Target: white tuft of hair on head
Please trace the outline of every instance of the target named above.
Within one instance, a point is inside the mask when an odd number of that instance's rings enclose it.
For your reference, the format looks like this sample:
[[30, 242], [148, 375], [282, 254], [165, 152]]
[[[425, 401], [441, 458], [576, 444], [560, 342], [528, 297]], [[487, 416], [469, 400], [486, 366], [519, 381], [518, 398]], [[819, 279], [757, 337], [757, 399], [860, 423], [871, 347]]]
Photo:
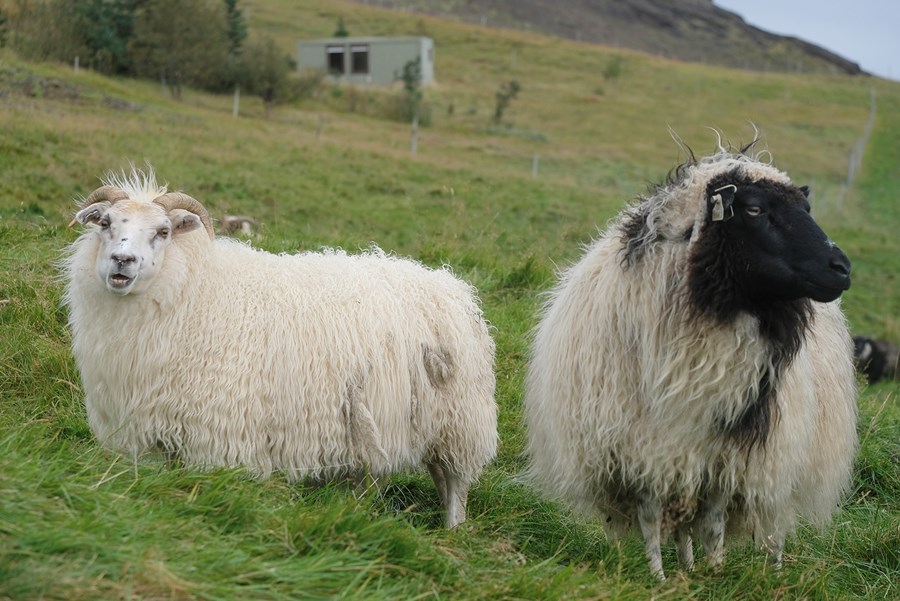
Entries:
[[106, 173], [102, 179], [104, 184], [118, 187], [128, 192], [129, 197], [150, 200], [167, 192], [168, 187], [167, 183], [158, 184], [155, 172], [149, 162], [145, 161], [146, 168], [142, 169], [130, 161], [130, 169], [117, 172], [111, 170]]

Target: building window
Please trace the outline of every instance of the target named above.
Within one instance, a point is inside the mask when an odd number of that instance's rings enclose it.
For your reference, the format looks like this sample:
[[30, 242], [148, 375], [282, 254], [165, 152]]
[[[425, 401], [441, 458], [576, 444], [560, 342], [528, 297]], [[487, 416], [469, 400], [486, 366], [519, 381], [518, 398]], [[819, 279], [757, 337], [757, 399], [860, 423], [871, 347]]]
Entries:
[[344, 57], [345, 53], [345, 47], [342, 45], [328, 45], [326, 48], [328, 72], [333, 75], [343, 75], [345, 72], [345, 61]]
[[351, 45], [350, 49], [351, 55], [351, 73], [356, 74], [369, 74], [369, 45]]

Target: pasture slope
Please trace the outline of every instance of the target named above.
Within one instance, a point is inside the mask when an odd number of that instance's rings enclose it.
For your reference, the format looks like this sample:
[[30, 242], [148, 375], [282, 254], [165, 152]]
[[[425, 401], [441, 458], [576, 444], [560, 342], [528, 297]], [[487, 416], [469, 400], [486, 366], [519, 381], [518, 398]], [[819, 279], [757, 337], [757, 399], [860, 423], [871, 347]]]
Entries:
[[[426, 34], [436, 39], [438, 85], [426, 91], [433, 124], [422, 130], [417, 156], [409, 156], [409, 126], [379, 117], [390, 95], [400, 93], [324, 87], [317, 97], [280, 107], [266, 120], [261, 105], [245, 97], [240, 119], [231, 118], [231, 99], [189, 91], [175, 103], [153, 83], [107, 78], [55, 64], [29, 64], [0, 52], [0, 599], [644, 599], [655, 597], [705, 599], [888, 599], [900, 595], [900, 409], [896, 383], [864, 388], [860, 399], [862, 447], [853, 490], [832, 526], [821, 532], [804, 528], [787, 545], [784, 569], [774, 574], [753, 548], [731, 548], [720, 571], [675, 572], [661, 585], [648, 574], [640, 540], [610, 548], [597, 525], [540, 500], [516, 480], [522, 466], [521, 383], [530, 327], [556, 267], [567, 264], [623, 203], [662, 177], [682, 156], [666, 130], [669, 126], [699, 153], [713, 149], [715, 126], [737, 142], [751, 138], [750, 120], [761, 129], [777, 164], [814, 189], [813, 213], [854, 262], [854, 283], [843, 304], [856, 331], [900, 340], [900, 209], [900, 84], [866, 78], [761, 74], [673, 62], [628, 52], [329, 1], [248, 1], [251, 29], [271, 33], [288, 53], [297, 37], [330, 35], [340, 15], [352, 34]], [[336, 245], [351, 249], [377, 244], [433, 265], [448, 264], [479, 288], [498, 343], [497, 367], [502, 441], [499, 456], [470, 496], [470, 522], [454, 532], [441, 529], [438, 501], [426, 474], [404, 474], [356, 496], [346, 485], [291, 486], [278, 477], [258, 483], [237, 469], [208, 472], [129, 461], [96, 447], [87, 424], [53, 261], [77, 233], [66, 228], [75, 198], [96, 188], [99, 174], [147, 159], [170, 184], [199, 198], [217, 219], [227, 213], [252, 214], [263, 226], [255, 245], [277, 252]], [[839, 196], [849, 151], [865, 127], [870, 87], [876, 91], [878, 112], [861, 171], [847, 195]], [[487, 127], [498, 86], [513, 78], [523, 86], [499, 129]], [[668, 546], [663, 562], [674, 566], [674, 550]], [[537, 153], [540, 171], [532, 178], [531, 164]]]

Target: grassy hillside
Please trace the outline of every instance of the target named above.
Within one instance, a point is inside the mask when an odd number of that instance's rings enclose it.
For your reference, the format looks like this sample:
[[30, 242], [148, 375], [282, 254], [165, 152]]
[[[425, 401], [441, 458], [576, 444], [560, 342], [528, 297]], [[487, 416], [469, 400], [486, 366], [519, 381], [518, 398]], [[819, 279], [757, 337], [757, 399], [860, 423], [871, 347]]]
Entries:
[[[528, 35], [495, 31], [339, 2], [247, 1], [252, 30], [271, 32], [287, 52], [298, 37], [328, 36], [341, 15], [352, 34], [427, 34], [435, 39], [438, 85], [425, 92], [434, 118], [422, 132], [417, 156], [409, 156], [409, 127], [377, 116], [390, 92], [327, 88], [316, 98], [278, 109], [266, 120], [260, 102], [245, 98], [240, 119], [231, 118], [231, 98], [193, 93], [174, 103], [157, 84], [101, 77], [61, 65], [23, 63], [7, 53], [0, 58], [0, 599], [210, 599], [385, 598], [523, 599], [676, 597], [701, 599], [844, 598], [884, 599], [896, 596], [900, 569], [900, 421], [896, 383], [864, 388], [860, 400], [862, 445], [853, 491], [832, 527], [822, 532], [804, 529], [787, 543], [785, 568], [774, 574], [753, 548], [731, 548], [720, 572], [676, 573], [664, 585], [652, 581], [636, 537], [617, 549], [606, 544], [599, 526], [544, 502], [519, 484], [523, 361], [541, 292], [549, 288], [556, 266], [567, 264], [625, 201], [660, 179], [682, 156], [666, 130], [669, 126], [700, 154], [714, 148], [713, 126], [739, 143], [753, 136], [748, 120], [760, 127], [777, 165], [814, 189], [814, 214], [854, 262], [854, 283], [843, 303], [854, 331], [900, 340], [900, 258], [898, 195], [900, 191], [900, 84], [849, 77], [764, 75], [670, 62], [641, 55]], [[258, 483], [237, 469], [204, 473], [150, 463], [138, 465], [98, 448], [87, 425], [53, 262], [77, 233], [66, 228], [77, 198], [94, 189], [102, 172], [150, 161], [162, 179], [202, 200], [215, 218], [227, 213], [253, 214], [263, 226], [255, 245], [277, 252], [337, 245], [351, 250], [374, 243], [433, 265], [448, 264], [479, 288], [498, 343], [497, 368], [502, 443], [498, 458], [471, 494], [469, 523], [455, 532], [443, 531], [433, 486], [424, 474], [401, 475], [358, 497], [345, 486], [295, 487], [278, 478]], [[868, 116], [870, 87], [876, 91], [878, 117], [855, 185], [841, 195], [849, 150], [861, 136]], [[501, 129], [487, 128], [498, 86], [514, 77], [523, 86]], [[541, 155], [538, 178], [530, 174], [534, 154]], [[668, 547], [663, 561], [674, 566], [674, 550]]]
[[356, 0], [365, 4], [392, 5], [398, 10], [414, 11], [477, 23], [489, 23], [494, 27], [537, 32], [558, 37], [633, 49], [671, 58], [762, 71], [859, 74], [859, 66], [822, 48], [797, 39], [769, 33], [746, 23], [740, 16], [708, 1], [684, 0], [619, 0], [615, 1], [571, 0], [561, 3], [550, 0], [482, 0], [478, 2], [448, 2], [444, 0], [407, 0], [403, 2]]

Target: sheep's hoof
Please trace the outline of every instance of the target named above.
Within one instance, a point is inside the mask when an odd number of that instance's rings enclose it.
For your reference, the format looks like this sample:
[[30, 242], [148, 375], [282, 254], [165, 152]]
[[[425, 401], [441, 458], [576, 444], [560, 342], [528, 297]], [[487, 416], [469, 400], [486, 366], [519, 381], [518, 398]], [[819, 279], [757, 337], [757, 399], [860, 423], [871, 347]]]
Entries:
[[715, 569], [720, 567], [723, 563], [724, 557], [724, 553], [722, 549], [717, 549], [711, 553], [708, 557], [708, 563], [711, 568]]

